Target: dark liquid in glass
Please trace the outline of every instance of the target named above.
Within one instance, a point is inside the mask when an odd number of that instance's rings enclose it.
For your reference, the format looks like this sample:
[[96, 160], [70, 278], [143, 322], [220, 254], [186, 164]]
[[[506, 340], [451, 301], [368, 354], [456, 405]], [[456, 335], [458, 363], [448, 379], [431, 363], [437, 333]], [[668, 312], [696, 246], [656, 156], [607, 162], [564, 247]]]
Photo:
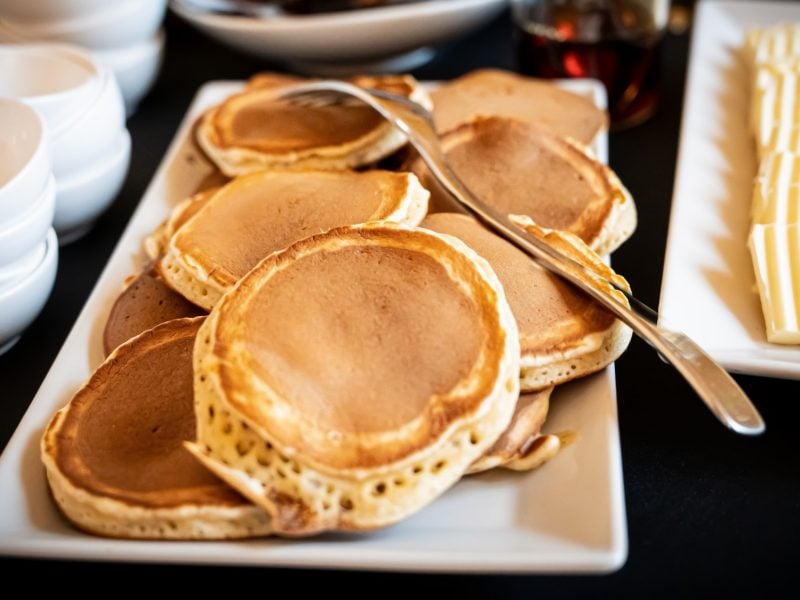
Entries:
[[594, 2], [583, 0], [566, 0], [562, 2], [540, 2], [529, 9], [527, 23], [516, 22], [515, 43], [519, 68], [524, 73], [540, 77], [592, 77], [603, 82], [608, 93], [609, 110], [613, 124], [618, 127], [634, 125], [648, 118], [656, 108], [659, 100], [660, 48], [663, 35], [657, 28], [649, 11], [629, 0]]

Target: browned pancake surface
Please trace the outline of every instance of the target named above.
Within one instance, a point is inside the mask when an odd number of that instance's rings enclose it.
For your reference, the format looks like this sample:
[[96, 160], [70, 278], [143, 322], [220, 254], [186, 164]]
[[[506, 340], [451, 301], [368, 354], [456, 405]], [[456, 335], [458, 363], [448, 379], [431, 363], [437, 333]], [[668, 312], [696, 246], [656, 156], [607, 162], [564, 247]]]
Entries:
[[212, 276], [227, 285], [233, 284], [266, 256], [299, 240], [337, 226], [367, 221], [389, 202], [397, 202], [406, 194], [406, 178], [393, 173], [375, 171], [363, 173], [343, 172], [285, 172], [242, 176], [233, 181], [201, 209], [189, 225], [178, 233], [174, 241], [181, 254], [191, 256], [213, 272]]
[[513, 118], [546, 127], [558, 135], [570, 137], [585, 144], [590, 144], [598, 132], [607, 126], [607, 117], [604, 111], [597, 108], [591, 100], [566, 91], [547, 81], [534, 79], [498, 70], [477, 70], [436, 89], [432, 94], [436, 126], [440, 133], [447, 132], [478, 117], [500, 116]]
[[[528, 215], [541, 227], [568, 231], [577, 235], [589, 244], [599, 235], [614, 205], [618, 192], [610, 185], [603, 166], [587, 156], [576, 147], [540, 128], [510, 119], [488, 118], [466, 125], [446, 135], [443, 144], [449, 164], [468, 187], [480, 198], [504, 214]], [[431, 204], [442, 210], [455, 206], [448, 193], [440, 187], [421, 160], [417, 158], [412, 169], [432, 193]]]
[[74, 485], [95, 494], [150, 508], [171, 507], [183, 504], [244, 504], [244, 500], [197, 462], [181, 444], [195, 437], [195, 423], [193, 392], [192, 354], [195, 336], [203, 318], [174, 320], [150, 330], [123, 346], [98, 369], [70, 403], [55, 441], [55, 460], [60, 471]]
[[421, 226], [459, 238], [489, 262], [503, 285], [510, 306], [518, 325], [523, 356], [562, 352], [579, 345], [586, 336], [596, 332], [606, 331], [614, 323], [614, 316], [576, 287], [543, 269], [520, 250], [483, 227], [473, 218], [465, 215], [449, 213], [439, 213], [427, 216]]
[[107, 356], [119, 345], [137, 335], [159, 324], [173, 319], [203, 315], [204, 311], [167, 286], [156, 274], [149, 265], [126, 288], [114, 303], [105, 327], [103, 337], [104, 352]]

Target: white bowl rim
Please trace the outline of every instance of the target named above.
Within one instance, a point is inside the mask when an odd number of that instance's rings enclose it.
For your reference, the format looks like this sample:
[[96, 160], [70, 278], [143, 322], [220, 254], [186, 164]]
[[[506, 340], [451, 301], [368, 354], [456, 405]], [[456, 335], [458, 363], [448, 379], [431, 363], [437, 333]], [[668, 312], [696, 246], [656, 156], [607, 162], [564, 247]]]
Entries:
[[39, 127], [39, 139], [36, 148], [22, 167], [10, 179], [0, 186], [0, 191], [14, 185], [25, 176], [28, 171], [36, 164], [42, 153], [49, 153], [49, 134], [46, 123], [37, 110], [19, 99], [2, 97], [0, 103], [7, 103], [12, 104], [27, 111], [34, 116]]
[[58, 249], [58, 245], [57, 236], [55, 230], [51, 227], [48, 231], [44, 241], [47, 244], [45, 253], [40, 263], [24, 277], [17, 281], [7, 288], [0, 290], [0, 300], [4, 300], [17, 293], [24, 287], [33, 281], [50, 265], [57, 255]]
[[489, 6], [508, 3], [508, 0], [449, 0], [442, 2], [416, 2], [335, 13], [326, 13], [315, 15], [288, 15], [265, 19], [241, 15], [233, 15], [215, 14], [192, 10], [179, 0], [170, 0], [170, 7], [183, 18], [193, 22], [203, 22], [210, 25], [215, 23], [220, 26], [233, 30], [255, 30], [266, 31], [285, 30], [300, 31], [310, 27], [331, 25], [373, 24], [392, 20], [398, 17], [414, 16], [419, 17], [434, 17], [438, 15], [480, 6]]
[[128, 152], [131, 146], [131, 136], [127, 128], [123, 128], [120, 132], [113, 150], [109, 155], [108, 159], [91, 165], [74, 173], [67, 177], [58, 178], [57, 186], [58, 192], [70, 191], [75, 188], [85, 184], [90, 181], [101, 177], [115, 168]]
[[78, 86], [52, 93], [18, 97], [14, 98], [30, 104], [35, 107], [37, 103], [52, 100], [56, 101], [77, 93], [85, 87], [94, 85], [97, 79], [102, 77], [104, 69], [87, 51], [78, 46], [64, 43], [35, 41], [31, 42], [4, 44], [0, 45], [0, 50], [12, 52], [39, 52], [50, 58], [55, 52], [62, 57], [73, 62], [80, 62], [82, 66], [89, 67], [92, 73], [89, 78]]
[[135, 61], [156, 54], [162, 50], [165, 44], [166, 36], [163, 26], [153, 36], [131, 44], [117, 47], [92, 49], [91, 53], [94, 58], [100, 62], [107, 61], [117, 61], [121, 64]]
[[77, 123], [81, 121], [87, 114], [91, 112], [105, 93], [108, 86], [113, 85], [115, 76], [112, 70], [104, 66], [98, 61], [92, 58], [92, 61], [95, 65], [97, 71], [96, 75], [99, 81], [96, 92], [93, 98], [83, 106], [81, 110], [76, 111], [70, 118], [61, 123], [51, 131], [51, 139], [53, 144]]
[[46, 184], [39, 197], [29, 206], [27, 210], [13, 219], [9, 222], [0, 222], [0, 240], [16, 233], [21, 229], [28, 227], [49, 204], [55, 202], [56, 190], [56, 182], [54, 177], [51, 173]]

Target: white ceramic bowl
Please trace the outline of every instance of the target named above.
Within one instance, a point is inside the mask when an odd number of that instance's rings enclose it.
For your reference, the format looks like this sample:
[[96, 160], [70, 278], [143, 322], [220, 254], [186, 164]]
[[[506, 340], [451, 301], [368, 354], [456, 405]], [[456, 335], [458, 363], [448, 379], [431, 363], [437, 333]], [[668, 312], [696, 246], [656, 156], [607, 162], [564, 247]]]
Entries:
[[102, 77], [102, 68], [85, 52], [78, 48], [62, 44], [36, 43], [34, 44], [0, 45], [0, 96], [18, 99], [36, 109], [46, 121], [51, 134], [65, 123], [74, 118], [98, 95]]
[[0, 223], [0, 268], [8, 266], [26, 255], [42, 241], [53, 223], [55, 207], [56, 184], [51, 174], [46, 186], [38, 199], [29, 206], [28, 210], [12, 221]]
[[[167, 0], [139, 0], [128, 2], [109, 1], [104, 10], [87, 11], [77, 17], [42, 21], [16, 21], [7, 14], [3, 22], [5, 29], [20, 38], [28, 40], [44, 39], [78, 44], [91, 48], [110, 48], [123, 46], [139, 42], [149, 38], [155, 34], [164, 18]], [[33, 4], [39, 0], [27, 0]]]
[[94, 222], [116, 197], [125, 179], [130, 162], [131, 140], [128, 131], [124, 129], [118, 136], [115, 146], [103, 162], [68, 177], [57, 180], [56, 208], [54, 226], [59, 235], [60, 243], [65, 244], [76, 240], [89, 230]]
[[50, 149], [46, 125], [34, 109], [19, 101], [0, 98], [0, 227], [24, 214], [42, 193], [50, 175]]
[[133, 45], [116, 49], [91, 51], [98, 62], [113, 71], [125, 102], [126, 113], [130, 115], [134, 112], [139, 102], [151, 88], [159, 72], [163, 58], [165, 36], [162, 29], [153, 37]]
[[497, 16], [507, 4], [507, 0], [454, 0], [421, 2], [336, 13], [305, 16], [290, 16], [261, 19], [251, 17], [214, 14], [190, 9], [191, 5], [180, 0], [171, 0], [170, 6], [179, 15], [210, 36], [233, 47], [261, 57], [293, 63], [310, 63], [333, 64], [373, 61], [446, 41], [473, 30]]
[[25, 255], [19, 258], [14, 262], [0, 268], [0, 291], [7, 289], [23, 279], [31, 273], [41, 262], [44, 257], [47, 245], [45, 237], [31, 250]]
[[3, 14], [8, 18], [20, 22], [41, 22], [67, 20], [108, 9], [109, 5], [119, 6], [134, 3], [140, 0], [2, 0]]
[[47, 234], [45, 253], [38, 265], [26, 276], [15, 283], [0, 290], [0, 353], [5, 352], [15, 343], [19, 336], [33, 321], [38, 315], [45, 304], [53, 288], [57, 269], [58, 255], [58, 245], [55, 232], [51, 229]]
[[65, 177], [71, 177], [77, 172], [83, 171], [98, 163], [103, 162], [113, 149], [125, 124], [125, 111], [123, 98], [113, 73], [107, 69], [97, 66], [101, 71], [101, 82], [98, 95], [92, 102], [88, 103], [76, 117], [56, 128], [51, 128], [52, 160], [53, 171], [58, 181]]

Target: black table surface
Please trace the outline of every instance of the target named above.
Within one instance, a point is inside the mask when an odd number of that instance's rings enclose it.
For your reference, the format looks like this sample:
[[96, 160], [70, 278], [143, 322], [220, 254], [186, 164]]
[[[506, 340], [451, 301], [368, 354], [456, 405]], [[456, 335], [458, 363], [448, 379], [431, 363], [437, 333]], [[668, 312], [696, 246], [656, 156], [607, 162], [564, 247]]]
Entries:
[[[372, 592], [426, 590], [459, 596], [545, 594], [550, 597], [588, 595], [661, 595], [765, 591], [792, 581], [800, 558], [800, 469], [796, 425], [800, 420], [800, 383], [747, 376], [735, 377], [759, 407], [767, 423], [767, 433], [759, 438], [738, 437], [721, 427], [680, 377], [637, 338], [616, 365], [630, 557], [622, 569], [608, 576], [444, 576], [248, 568], [135, 565], [2, 559], [2, 573], [43, 581], [56, 574], [80, 580], [113, 577], [134, 586], [146, 576], [174, 576], [185, 582], [261, 583], [264, 595], [290, 584], [298, 592], [308, 585], [335, 591], [355, 581]], [[210, 79], [240, 79], [273, 66], [217, 45], [172, 17], [168, 17], [166, 62], [156, 85], [127, 124], [134, 138], [130, 173], [118, 199], [89, 235], [62, 250], [55, 288], [43, 312], [12, 350], [0, 358], [1, 405], [0, 444], [5, 446], [57, 354], [135, 207], [141, 198], [198, 87]], [[659, 112], [644, 125], [611, 135], [611, 165], [635, 197], [640, 215], [637, 233], [614, 255], [615, 267], [628, 278], [638, 296], [653, 307], [658, 302], [674, 174], [689, 43], [688, 35], [668, 35], [663, 46], [663, 100]], [[505, 14], [487, 28], [441, 50], [433, 62], [413, 72], [420, 79], [448, 79], [484, 65], [513, 68], [510, 18]]]

